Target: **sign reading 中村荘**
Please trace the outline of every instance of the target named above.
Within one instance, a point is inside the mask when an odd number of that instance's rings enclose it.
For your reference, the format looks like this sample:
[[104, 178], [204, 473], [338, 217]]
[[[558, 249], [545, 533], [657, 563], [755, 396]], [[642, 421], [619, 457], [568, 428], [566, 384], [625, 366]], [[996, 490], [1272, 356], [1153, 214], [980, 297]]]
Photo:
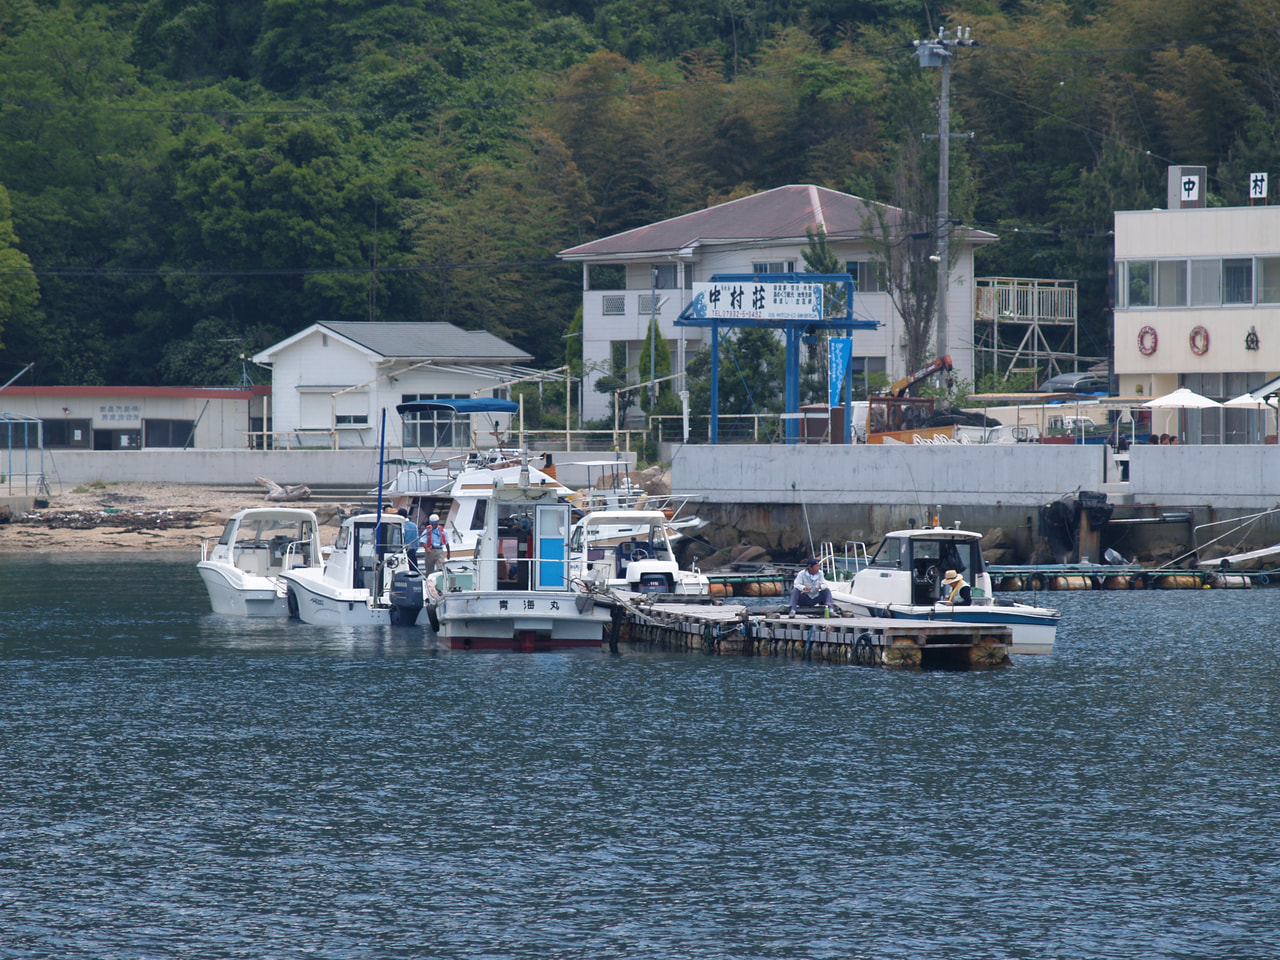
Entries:
[[790, 320], [822, 320], [822, 284], [795, 283], [733, 282], [693, 283], [693, 301], [690, 306], [692, 315], [699, 318], [716, 319]]

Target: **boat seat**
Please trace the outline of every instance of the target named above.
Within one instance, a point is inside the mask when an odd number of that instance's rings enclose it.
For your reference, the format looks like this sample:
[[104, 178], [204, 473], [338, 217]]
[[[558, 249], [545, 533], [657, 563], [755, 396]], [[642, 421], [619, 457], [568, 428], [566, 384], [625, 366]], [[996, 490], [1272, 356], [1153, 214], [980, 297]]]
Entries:
[[650, 553], [646, 545], [636, 540], [631, 540], [619, 544], [617, 548], [618, 568], [618, 577], [625, 580], [627, 567], [632, 560], [646, 559], [650, 557]]
[[235, 562], [236, 567], [249, 575], [258, 576], [268, 576], [270, 557], [269, 550], [264, 547], [249, 545], [237, 548], [237, 554]]

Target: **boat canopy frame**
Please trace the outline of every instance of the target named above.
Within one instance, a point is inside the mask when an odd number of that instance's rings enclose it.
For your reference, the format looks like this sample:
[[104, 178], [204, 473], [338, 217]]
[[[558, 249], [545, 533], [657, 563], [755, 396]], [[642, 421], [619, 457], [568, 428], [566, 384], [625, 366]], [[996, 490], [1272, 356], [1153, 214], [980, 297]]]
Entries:
[[[789, 273], [717, 274], [711, 277], [711, 283], [824, 284], [822, 318], [787, 319], [723, 318], [697, 315], [697, 298], [685, 307], [675, 321], [676, 326], [709, 327], [711, 331], [710, 414], [709, 442], [718, 444], [719, 368], [720, 327], [766, 328], [784, 331], [785, 341], [784, 435], [787, 443], [799, 443], [799, 421], [800, 375], [799, 346], [802, 338], [818, 330], [845, 331], [851, 338], [854, 330], [872, 330], [882, 325], [877, 320], [856, 318], [853, 309], [854, 279], [849, 274]], [[846, 366], [842, 388], [844, 396], [844, 443], [852, 443], [852, 363]], [[826, 296], [825, 286], [835, 284], [842, 286], [841, 296], [834, 298]], [[828, 315], [828, 311], [835, 302], [840, 302], [841, 312]]]

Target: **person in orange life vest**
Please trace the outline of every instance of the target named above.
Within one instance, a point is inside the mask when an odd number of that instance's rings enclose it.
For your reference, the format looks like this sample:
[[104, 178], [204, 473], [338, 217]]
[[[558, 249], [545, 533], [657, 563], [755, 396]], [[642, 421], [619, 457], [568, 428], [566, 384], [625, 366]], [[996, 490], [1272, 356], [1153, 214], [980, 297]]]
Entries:
[[956, 570], [950, 569], [945, 572], [943, 582], [949, 589], [949, 593], [942, 601], [954, 605], [971, 605], [971, 589], [962, 576]]
[[433, 513], [422, 532], [421, 543], [425, 551], [425, 557], [423, 567], [424, 576], [441, 568], [441, 553], [443, 552], [446, 560], [450, 558], [450, 552], [447, 534], [438, 515]]

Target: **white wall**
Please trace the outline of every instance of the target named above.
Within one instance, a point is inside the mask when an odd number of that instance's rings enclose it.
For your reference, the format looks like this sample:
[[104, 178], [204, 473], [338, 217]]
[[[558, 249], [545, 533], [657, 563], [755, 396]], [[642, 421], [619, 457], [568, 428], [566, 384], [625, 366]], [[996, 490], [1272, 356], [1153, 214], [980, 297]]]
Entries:
[[1108, 447], [1101, 445], [1057, 445], [819, 446], [778, 444], [769, 446], [687, 445], [672, 452], [672, 490], [679, 494], [698, 494], [710, 502], [809, 504], [850, 502], [892, 504], [972, 503], [976, 505], [1040, 505], [1080, 490], [1106, 492], [1114, 503], [1127, 496], [1131, 502], [1267, 509], [1280, 502], [1280, 448], [1273, 446], [1210, 445], [1138, 446], [1131, 451], [1129, 484], [1108, 483], [1117, 477]]

